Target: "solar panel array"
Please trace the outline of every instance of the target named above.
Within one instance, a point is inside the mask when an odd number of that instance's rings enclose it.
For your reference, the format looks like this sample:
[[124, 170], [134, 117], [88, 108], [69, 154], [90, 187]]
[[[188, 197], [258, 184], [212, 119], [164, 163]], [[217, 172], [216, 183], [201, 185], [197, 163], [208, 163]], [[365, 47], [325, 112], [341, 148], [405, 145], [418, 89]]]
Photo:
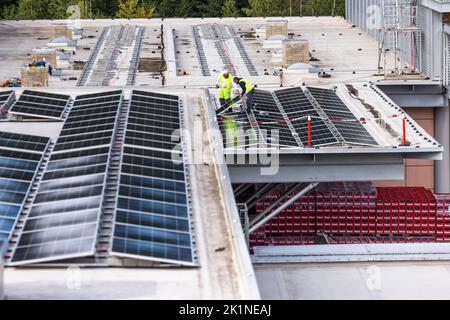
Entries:
[[[241, 132], [251, 129], [259, 136], [261, 135], [265, 138], [256, 141], [260, 143], [263, 142], [270, 146], [287, 147], [302, 147], [308, 145], [308, 117], [311, 117], [311, 144], [315, 147], [322, 147], [342, 144], [373, 146], [379, 145], [333, 90], [314, 88], [309, 88], [308, 96], [301, 87], [277, 90], [273, 93], [267, 91], [255, 90], [252, 101], [254, 110], [248, 114], [243, 113], [222, 116], [218, 118], [224, 141], [225, 148], [242, 147], [248, 147], [252, 145], [248, 139], [248, 134], [244, 137]], [[233, 139], [226, 139], [239, 132], [240, 134], [233, 144]], [[232, 129], [227, 131], [227, 127]]]
[[36, 91], [25, 90], [21, 95], [16, 103], [11, 107], [10, 112], [12, 114], [30, 117], [61, 120], [64, 112], [68, 106], [70, 98], [70, 96]]
[[258, 124], [263, 133], [263, 136], [268, 144], [274, 144], [282, 146], [288, 146], [297, 147], [299, 146], [294, 137], [292, 131], [287, 124], [284, 117], [270, 92], [259, 90], [255, 90], [252, 100], [252, 103], [255, 110], [253, 113]]
[[346, 143], [350, 144], [373, 145], [378, 145], [377, 143], [364, 127], [333, 90], [318, 88], [308, 88], [314, 98], [319, 104], [323, 110], [331, 120], [344, 139]]
[[194, 260], [192, 249], [189, 202], [188, 201], [186, 169], [184, 166], [183, 155], [178, 147], [181, 127], [179, 98], [175, 96], [137, 91], [133, 91], [131, 98], [123, 152], [117, 208], [112, 250], [112, 254], [124, 257], [137, 257], [154, 261], [173, 262], [184, 264], [192, 264]]
[[0, 132], [0, 241], [9, 239], [29, 193], [37, 172], [39, 168], [45, 152], [49, 144], [49, 138], [17, 134], [12, 133]]
[[313, 146], [321, 146], [335, 144], [338, 142], [323, 119], [321, 119], [319, 114], [307, 97], [301, 88], [293, 88], [276, 91], [275, 94], [292, 124], [300, 139], [305, 147], [308, 143], [308, 116], [311, 116], [311, 142]]
[[47, 167], [12, 260], [12, 263], [22, 264], [88, 256], [94, 254], [100, 217], [105, 189], [105, 184], [113, 138], [122, 100], [122, 91], [90, 95], [78, 96], [64, 125]]

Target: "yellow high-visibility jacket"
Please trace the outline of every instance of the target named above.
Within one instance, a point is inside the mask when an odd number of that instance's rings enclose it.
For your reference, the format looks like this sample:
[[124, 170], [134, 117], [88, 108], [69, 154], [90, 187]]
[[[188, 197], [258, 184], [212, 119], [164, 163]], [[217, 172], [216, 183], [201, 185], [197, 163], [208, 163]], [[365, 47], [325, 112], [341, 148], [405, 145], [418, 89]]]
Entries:
[[244, 83], [245, 85], [246, 90], [245, 94], [247, 94], [256, 87], [250, 83], [247, 79], [243, 78], [238, 82], [240, 83]]
[[233, 78], [230, 73], [227, 79], [226, 77], [225, 79], [224, 74], [221, 74], [218, 79], [217, 83], [216, 83], [221, 89], [232, 90], [232, 80]]

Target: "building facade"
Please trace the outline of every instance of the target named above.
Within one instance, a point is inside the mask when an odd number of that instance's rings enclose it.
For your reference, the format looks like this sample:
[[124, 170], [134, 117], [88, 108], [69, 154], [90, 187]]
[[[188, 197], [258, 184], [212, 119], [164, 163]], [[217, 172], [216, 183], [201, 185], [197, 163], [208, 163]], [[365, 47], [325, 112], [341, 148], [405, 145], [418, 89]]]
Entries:
[[[450, 0], [346, 0], [346, 18], [352, 25], [361, 29], [379, 42], [380, 50], [395, 50], [404, 62], [420, 72], [426, 80], [420, 81], [390, 80], [387, 85], [380, 84], [380, 88], [400, 106], [404, 109], [445, 147], [444, 160], [435, 162], [421, 160], [407, 161], [405, 165], [405, 180], [401, 182], [390, 181], [381, 183], [382, 185], [397, 186], [424, 186], [438, 193], [450, 193], [450, 159], [449, 155], [450, 141], [450, 120], [447, 88], [450, 83]], [[420, 32], [411, 32], [411, 28], [416, 28]], [[401, 30], [396, 33], [394, 29]]]

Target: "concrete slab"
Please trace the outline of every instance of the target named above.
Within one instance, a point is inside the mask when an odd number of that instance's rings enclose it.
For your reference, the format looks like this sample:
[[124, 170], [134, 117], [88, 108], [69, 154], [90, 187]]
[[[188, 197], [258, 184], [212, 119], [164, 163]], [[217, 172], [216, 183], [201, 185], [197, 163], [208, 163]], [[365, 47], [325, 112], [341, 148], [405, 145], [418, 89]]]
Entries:
[[5, 285], [6, 299], [11, 300], [90, 300], [126, 300], [130, 299], [149, 300], [202, 299], [202, 286], [199, 280], [199, 271], [195, 269], [155, 269], [110, 268], [98, 269], [92, 268], [80, 269], [72, 267], [67, 269], [60, 268], [52, 269], [26, 269], [6, 268], [5, 273]]
[[261, 293], [263, 299], [324, 300], [365, 300], [410, 299], [416, 300], [450, 299], [450, 263], [410, 262], [400, 263], [380, 263], [372, 264], [368, 263], [324, 264], [269, 265], [255, 266], [256, 275]]

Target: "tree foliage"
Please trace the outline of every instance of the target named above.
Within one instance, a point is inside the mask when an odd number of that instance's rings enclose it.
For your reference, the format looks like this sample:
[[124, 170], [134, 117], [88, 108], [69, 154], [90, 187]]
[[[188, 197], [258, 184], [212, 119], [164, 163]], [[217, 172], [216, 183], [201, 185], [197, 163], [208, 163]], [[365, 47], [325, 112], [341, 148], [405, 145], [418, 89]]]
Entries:
[[239, 11], [236, 5], [236, 1], [234, 0], [225, 0], [222, 10], [222, 12], [223, 16], [228, 17], [235, 17], [239, 16]]
[[156, 16], [156, 9], [153, 5], [149, 5], [139, 4], [139, 0], [119, 0], [119, 8], [116, 14], [116, 18], [129, 18], [127, 19], [136, 18], [150, 18]]
[[280, 14], [280, 5], [279, 1], [275, 0], [249, 0], [249, 6], [248, 8], [244, 8], [244, 12], [249, 16], [255, 17], [268, 16], [275, 16]]
[[114, 17], [133, 18], [146, 18], [155, 16], [166, 17], [210, 17], [261, 16], [289, 16], [292, 12], [292, 16], [307, 15], [330, 15], [334, 14], [340, 16], [344, 15], [344, 0], [213, 0], [86, 0], [0, 0], [0, 17], [4, 19], [67, 19], [67, 8], [72, 5], [76, 5], [80, 7], [81, 18], [110, 18]]

